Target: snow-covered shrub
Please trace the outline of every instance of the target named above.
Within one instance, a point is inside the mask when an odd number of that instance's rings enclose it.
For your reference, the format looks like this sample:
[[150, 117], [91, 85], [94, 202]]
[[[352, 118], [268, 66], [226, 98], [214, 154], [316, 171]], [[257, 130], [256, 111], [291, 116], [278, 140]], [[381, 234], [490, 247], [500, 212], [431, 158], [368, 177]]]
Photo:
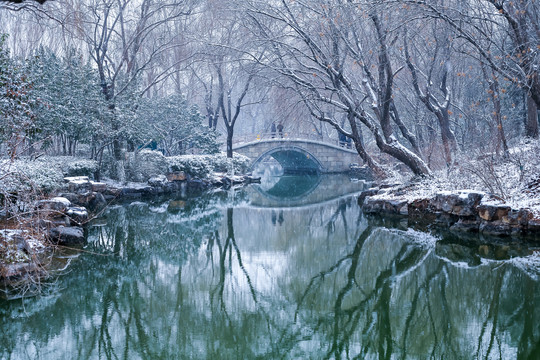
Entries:
[[44, 161], [43, 159], [35, 160], [20, 159], [10, 164], [4, 162], [0, 175], [0, 187], [7, 192], [19, 193], [20, 192], [28, 192], [33, 190], [40, 191], [50, 191], [59, 188], [63, 183], [64, 174], [63, 174], [60, 166], [50, 161]]
[[126, 173], [128, 180], [133, 181], [145, 182], [152, 177], [159, 175], [167, 174], [168, 168], [168, 162], [166, 157], [160, 152], [147, 149], [144, 149], [136, 153], [129, 153], [127, 164]]
[[41, 191], [51, 191], [60, 188], [64, 183], [63, 178], [66, 176], [91, 176], [97, 169], [98, 166], [97, 161], [70, 157], [53, 157], [45, 156], [35, 160], [31, 160], [27, 158], [21, 158], [11, 162], [7, 160], [1, 161], [0, 172], [0, 187], [8, 192], [27, 192], [32, 190]]
[[212, 156], [208, 155], [180, 155], [180, 156], [167, 157], [170, 171], [182, 171], [189, 175], [193, 177], [202, 178], [206, 178], [212, 172], [213, 168], [212, 160]]
[[438, 192], [460, 190], [466, 189], [485, 192], [514, 208], [528, 208], [540, 216], [540, 143], [535, 139], [534, 141], [522, 142], [511, 148], [507, 156], [485, 153], [478, 154], [472, 153], [462, 153], [456, 156], [456, 163], [447, 169], [435, 171], [432, 177], [423, 178], [413, 182], [407, 186], [407, 197], [414, 199], [431, 198]]
[[[228, 172], [230, 158], [229, 160], [224, 153], [213, 155], [185, 155], [169, 157], [167, 159], [169, 163], [169, 171], [183, 171], [187, 174], [194, 177], [203, 178], [207, 177], [212, 172]], [[235, 174], [242, 174], [246, 172], [250, 163], [250, 159], [246, 156], [235, 153], [234, 152], [232, 162]]]
[[70, 161], [68, 161], [63, 164], [62, 167], [63, 174], [66, 176], [87, 176], [91, 177], [98, 169], [98, 162], [94, 160], [84, 159], [73, 159]]
[[[250, 164], [250, 159], [243, 155], [237, 153], [233, 153], [233, 158], [232, 158], [234, 170], [234, 174], [241, 174], [246, 173], [248, 169]], [[212, 156], [212, 161], [213, 171], [218, 172], [227, 172], [228, 170], [229, 159], [226, 157], [226, 153], [222, 153], [224, 152]]]

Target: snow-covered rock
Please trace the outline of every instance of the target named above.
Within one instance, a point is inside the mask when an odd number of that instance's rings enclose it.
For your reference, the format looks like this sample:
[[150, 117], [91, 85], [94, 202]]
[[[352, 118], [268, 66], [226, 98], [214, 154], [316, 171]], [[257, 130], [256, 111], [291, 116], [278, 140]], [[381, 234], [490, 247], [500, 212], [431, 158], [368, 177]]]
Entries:
[[155, 187], [157, 187], [164, 186], [168, 181], [167, 177], [164, 175], [158, 175], [153, 177], [148, 180], [148, 185]]
[[418, 221], [429, 222], [434, 222], [440, 225], [448, 226], [452, 230], [471, 232], [478, 232], [490, 235], [511, 235], [521, 233], [540, 233], [540, 217], [536, 216], [533, 210], [526, 208], [515, 209], [508, 205], [495, 202], [485, 193], [480, 191], [461, 190], [449, 191], [438, 191], [432, 197], [415, 199], [408, 193], [397, 188], [383, 190], [371, 189], [359, 195], [359, 201], [365, 213], [377, 213], [401, 215], [413, 217]]
[[175, 171], [177, 172], [172, 172], [167, 174], [166, 176], [166, 180], [171, 181], [184, 181], [188, 178], [187, 177], [184, 171]]
[[37, 206], [38, 212], [45, 213], [49, 215], [53, 215], [56, 213], [64, 213], [69, 206], [71, 206], [71, 202], [64, 197], [54, 197], [54, 198], [43, 200], [38, 201]]
[[476, 208], [485, 194], [486, 193], [464, 190], [463, 190], [453, 192], [447, 191], [438, 192], [430, 202], [430, 206], [436, 211], [440, 211], [451, 214], [461, 216], [472, 216], [476, 214]]
[[73, 221], [77, 224], [81, 224], [87, 221], [88, 219], [88, 212], [86, 208], [84, 207], [69, 207], [66, 212], [66, 215]]
[[106, 184], [102, 182], [98, 182], [90, 181], [91, 189], [92, 191], [97, 192], [103, 192], [107, 190], [107, 184]]
[[49, 232], [49, 237], [51, 241], [60, 245], [72, 245], [84, 243], [85, 239], [83, 229], [79, 227], [69, 227], [59, 226], [61, 227], [52, 228]]
[[64, 177], [64, 182], [69, 183], [67, 184], [71, 183], [75, 185], [80, 185], [89, 183], [90, 181], [88, 176], [72, 176], [70, 177]]

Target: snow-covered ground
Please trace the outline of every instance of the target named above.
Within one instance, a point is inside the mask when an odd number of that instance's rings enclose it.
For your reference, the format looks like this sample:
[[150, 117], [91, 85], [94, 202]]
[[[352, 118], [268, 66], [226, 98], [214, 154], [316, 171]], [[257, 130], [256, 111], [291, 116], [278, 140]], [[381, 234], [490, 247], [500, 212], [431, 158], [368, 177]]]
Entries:
[[433, 177], [413, 181], [397, 176], [385, 181], [389, 184], [397, 183], [406, 184], [393, 188], [388, 194], [380, 193], [378, 197], [402, 199], [410, 201], [418, 199], [425, 199], [434, 197], [438, 192], [447, 191], [471, 190], [484, 192], [491, 196], [484, 198], [483, 203], [488, 201], [500, 204], [505, 204], [513, 208], [529, 208], [538, 216], [540, 216], [540, 143], [536, 141], [519, 143], [516, 147], [510, 149], [509, 155], [505, 158], [500, 155], [490, 154], [472, 158], [464, 154], [458, 155], [456, 162], [452, 167], [435, 172]]

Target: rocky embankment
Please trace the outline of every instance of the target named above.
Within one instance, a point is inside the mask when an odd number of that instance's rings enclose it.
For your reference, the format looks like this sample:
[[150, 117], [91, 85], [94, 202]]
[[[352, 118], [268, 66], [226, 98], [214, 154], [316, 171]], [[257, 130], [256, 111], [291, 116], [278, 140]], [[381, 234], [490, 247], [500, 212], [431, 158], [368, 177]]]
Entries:
[[419, 198], [409, 195], [406, 189], [395, 188], [373, 188], [362, 193], [359, 197], [359, 203], [366, 214], [382, 214], [406, 217], [413, 223], [432, 223], [447, 227], [451, 230], [470, 232], [476, 232], [488, 235], [504, 236], [517, 235], [524, 235], [536, 237], [540, 236], [540, 215], [528, 208], [513, 208], [505, 204], [499, 199], [482, 192], [465, 190], [455, 191], [442, 191], [425, 198]]
[[234, 185], [241, 185], [259, 181], [260, 179], [251, 177], [246, 175], [240, 176], [228, 176], [224, 174], [215, 174], [207, 179], [203, 179], [191, 178], [181, 171], [160, 175], [151, 178], [145, 183], [131, 183], [123, 184], [112, 182], [97, 182], [90, 180], [87, 176], [73, 177], [65, 177], [66, 187], [65, 191], [59, 193], [59, 196], [63, 197], [77, 205], [85, 207], [92, 211], [103, 207], [108, 203], [115, 200], [153, 196], [174, 193], [181, 193], [184, 197], [187, 193], [191, 193], [217, 187], [223, 187], [227, 188]]
[[53, 250], [59, 247], [79, 247], [85, 243], [85, 234], [84, 227], [91, 217], [112, 202], [127, 199], [141, 198], [166, 194], [179, 193], [183, 195], [216, 187], [228, 188], [235, 185], [241, 185], [260, 181], [249, 176], [229, 176], [217, 173], [207, 179], [202, 180], [189, 177], [182, 171], [151, 177], [147, 183], [134, 183], [122, 184], [111, 182], [98, 182], [90, 180], [88, 176], [64, 177], [65, 185], [62, 190], [57, 192], [55, 197], [37, 201], [31, 215], [23, 217], [17, 223], [5, 224], [0, 232], [0, 282], [9, 283], [23, 279], [33, 279], [49, 275], [47, 265], [50, 264]]
[[89, 214], [86, 208], [79, 206], [75, 206], [67, 199], [63, 197], [56, 197], [37, 201], [35, 208], [30, 217], [21, 218], [19, 222], [12, 228], [6, 225], [4, 229], [0, 230], [0, 249], [1, 253], [0, 270], [0, 282], [10, 284], [22, 280], [27, 280], [31, 282], [48, 275], [53, 252], [59, 246], [78, 246], [84, 243], [85, 237], [83, 225], [88, 221]]

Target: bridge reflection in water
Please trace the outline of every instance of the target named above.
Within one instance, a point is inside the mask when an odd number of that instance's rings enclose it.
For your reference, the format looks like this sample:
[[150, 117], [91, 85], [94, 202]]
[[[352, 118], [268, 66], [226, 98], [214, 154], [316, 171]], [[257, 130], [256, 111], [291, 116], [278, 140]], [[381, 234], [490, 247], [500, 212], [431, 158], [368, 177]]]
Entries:
[[261, 177], [261, 185], [254, 185], [246, 190], [249, 195], [251, 205], [257, 207], [295, 207], [321, 203], [332, 200], [365, 190], [371, 184], [363, 180], [357, 180], [351, 179], [347, 174], [335, 174], [331, 175], [321, 174], [303, 174], [289, 175], [283, 174], [283, 171], [279, 164], [269, 161], [259, 165], [254, 171], [254, 176]]

